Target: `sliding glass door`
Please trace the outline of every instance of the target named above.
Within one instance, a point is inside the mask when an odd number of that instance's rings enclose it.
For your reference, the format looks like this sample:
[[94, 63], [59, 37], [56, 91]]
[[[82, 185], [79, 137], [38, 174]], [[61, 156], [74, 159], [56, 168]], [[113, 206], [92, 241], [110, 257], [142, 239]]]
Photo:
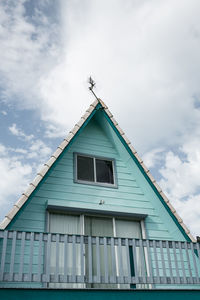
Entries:
[[[137, 249], [136, 257], [138, 258], [134, 261], [132, 253], [132, 247], [121, 245], [122, 240], [120, 238], [125, 238], [130, 239], [135, 238], [142, 239], [141, 222], [139, 221], [130, 220], [114, 217], [104, 216], [75, 215], [55, 213], [49, 213], [49, 231], [52, 233], [57, 233], [81, 235], [97, 237], [105, 237], [111, 238], [114, 237], [119, 239], [117, 244], [112, 248], [110, 243], [103, 244], [99, 242], [98, 238], [95, 243], [91, 244], [91, 250], [87, 242], [81, 251], [80, 244], [76, 244], [74, 248], [72, 243], [67, 243], [67, 252], [64, 248], [64, 243], [60, 242], [59, 245], [54, 242], [51, 243], [51, 262], [50, 264], [51, 274], [55, 274], [56, 268], [59, 269], [59, 274], [64, 274], [64, 265], [67, 260], [67, 275], [70, 277], [73, 273], [77, 276], [81, 276], [81, 263], [83, 265], [83, 259], [84, 261], [84, 274], [87, 281], [89, 277], [89, 259], [92, 266], [92, 276], [96, 283], [78, 284], [55, 283], [49, 285], [52, 287], [71, 288], [89, 287], [100, 288], [130, 288], [130, 285], [126, 284], [114, 284], [112, 280], [117, 277], [119, 278], [123, 273], [123, 276], [134, 276], [135, 269], [137, 266], [138, 275], [140, 276], [141, 261], [144, 257], [143, 253]], [[111, 283], [102, 284], [102, 279], [107, 275]], [[56, 255], [59, 250], [59, 267], [57, 264]], [[76, 255], [76, 266], [73, 265], [73, 255]], [[115, 265], [115, 274], [113, 274], [113, 260]]]

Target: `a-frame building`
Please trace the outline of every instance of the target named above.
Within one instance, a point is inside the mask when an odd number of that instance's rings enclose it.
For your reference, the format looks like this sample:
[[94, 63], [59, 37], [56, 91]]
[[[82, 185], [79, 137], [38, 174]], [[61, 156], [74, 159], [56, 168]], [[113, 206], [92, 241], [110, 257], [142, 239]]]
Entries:
[[199, 246], [157, 183], [104, 103], [99, 99], [93, 103], [57, 149], [11, 210], [1, 224], [1, 269], [0, 278], [2, 282], [0, 286], [52, 288], [97, 288], [138, 289], [196, 287], [199, 282]]

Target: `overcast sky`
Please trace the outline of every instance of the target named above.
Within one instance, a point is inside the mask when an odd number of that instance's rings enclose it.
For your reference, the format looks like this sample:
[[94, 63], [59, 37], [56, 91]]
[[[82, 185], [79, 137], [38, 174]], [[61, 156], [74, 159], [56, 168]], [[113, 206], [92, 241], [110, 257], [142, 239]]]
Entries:
[[2, 219], [36, 175], [38, 169], [48, 158], [94, 99], [89, 93], [87, 79], [91, 74], [97, 83], [96, 93], [107, 105], [168, 197], [194, 235], [200, 235], [200, 17], [200, 0], [194, 0], [65, 0], [29, 0], [1, 0], [0, 5], [0, 170], [1, 175], [0, 188], [0, 219]]

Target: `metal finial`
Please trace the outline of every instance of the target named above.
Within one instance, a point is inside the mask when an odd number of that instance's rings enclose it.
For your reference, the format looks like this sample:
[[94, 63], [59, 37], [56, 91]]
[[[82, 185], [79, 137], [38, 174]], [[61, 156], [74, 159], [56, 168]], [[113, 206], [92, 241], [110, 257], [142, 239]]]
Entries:
[[90, 75], [88, 82], [90, 84], [89, 89], [93, 94], [97, 100], [99, 100], [95, 93], [94, 94], [93, 88], [94, 88], [96, 84], [94, 80], [93, 80], [91, 76]]

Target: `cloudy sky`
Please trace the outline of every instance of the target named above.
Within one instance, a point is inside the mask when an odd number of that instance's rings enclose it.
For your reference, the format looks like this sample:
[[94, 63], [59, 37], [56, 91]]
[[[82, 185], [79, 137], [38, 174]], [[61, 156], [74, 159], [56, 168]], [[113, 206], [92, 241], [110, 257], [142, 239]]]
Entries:
[[44, 163], [94, 99], [89, 93], [87, 79], [91, 74], [97, 83], [96, 93], [108, 106], [148, 167], [194, 235], [200, 235], [200, 23], [200, 0], [194, 0], [108, 0], [1, 0], [0, 5], [0, 169], [1, 174], [0, 189], [0, 220], [9, 211], [29, 182], [34, 178], [38, 169]]

